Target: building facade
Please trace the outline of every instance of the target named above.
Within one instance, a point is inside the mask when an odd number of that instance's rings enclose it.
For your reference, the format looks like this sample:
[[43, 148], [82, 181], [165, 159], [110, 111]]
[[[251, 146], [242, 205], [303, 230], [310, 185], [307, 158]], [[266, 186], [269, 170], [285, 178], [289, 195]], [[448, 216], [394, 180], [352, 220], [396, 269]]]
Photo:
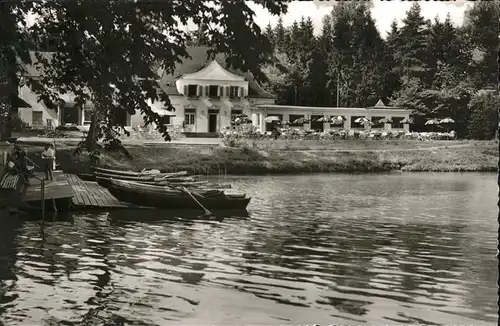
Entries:
[[[206, 47], [192, 47], [187, 50], [191, 57], [178, 64], [173, 75], [163, 75], [158, 82], [158, 88], [169, 96], [174, 112], [167, 111], [161, 102], [149, 102], [150, 108], [161, 115], [167, 115], [170, 127], [176, 126], [186, 133], [218, 133], [221, 129], [230, 125], [235, 116], [245, 114], [252, 119], [252, 124], [263, 132], [271, 129], [271, 124], [265, 122], [265, 117], [274, 116], [290, 122], [303, 117], [313, 122], [297, 126], [305, 129], [324, 130], [337, 128], [350, 129], [363, 129], [363, 125], [353, 122], [360, 117], [365, 117], [374, 122], [373, 129], [400, 130], [408, 130], [410, 126], [399, 123], [404, 119], [409, 117], [411, 112], [404, 109], [386, 106], [380, 100], [374, 107], [364, 108], [340, 108], [275, 105], [275, 97], [260, 88], [251, 75], [228, 69], [224, 63], [224, 57], [220, 55], [211, 60], [207, 60]], [[18, 111], [19, 117], [34, 129], [43, 129], [66, 125], [78, 126], [82, 131], [89, 128], [92, 112], [92, 103], [81, 107], [74, 104], [74, 94], [59, 94], [64, 103], [57, 111], [47, 108], [26, 84], [19, 89], [19, 96], [25, 103]], [[131, 115], [124, 111], [118, 118], [127, 129], [142, 127], [144, 123], [143, 117], [139, 113]], [[331, 117], [340, 115], [346, 119], [343, 126], [313, 121], [320, 117]], [[42, 73], [31, 65], [25, 78], [39, 78]], [[391, 119], [392, 123], [380, 124], [376, 122], [383, 118]]]
[[[168, 116], [169, 126], [180, 126], [185, 133], [215, 133], [224, 127], [230, 125], [232, 116], [243, 114], [251, 115], [251, 106], [274, 103], [274, 97], [261, 89], [251, 76], [232, 72], [223, 67], [224, 58], [220, 55], [213, 60], [207, 61], [206, 48], [200, 47], [193, 47], [187, 50], [192, 59], [185, 59], [182, 64], [177, 64], [175, 75], [164, 75], [158, 82], [159, 89], [167, 94], [175, 111], [171, 112], [166, 110], [161, 102], [148, 102], [154, 112]], [[26, 85], [19, 89], [19, 97], [27, 103], [19, 108], [18, 113], [20, 118], [34, 129], [43, 129], [65, 125], [76, 126], [83, 130], [88, 129], [92, 114], [92, 103], [81, 107], [74, 104], [74, 94], [58, 94], [65, 103], [57, 111], [47, 108], [43, 103], [38, 101], [36, 94]], [[131, 115], [124, 111], [120, 118], [123, 125], [128, 129], [132, 129], [143, 126], [144, 120], [140, 113]], [[28, 74], [23, 77], [33, 79], [40, 78], [41, 72], [30, 65], [27, 70]]]
[[[269, 116], [275, 116], [282, 121], [289, 121], [291, 126], [302, 127], [307, 130], [315, 130], [326, 131], [332, 129], [343, 129], [347, 130], [358, 129], [364, 129], [367, 127], [359, 123], [355, 122], [358, 118], [366, 118], [372, 122], [371, 129], [409, 131], [409, 124], [403, 124], [401, 121], [410, 117], [411, 111], [406, 109], [386, 106], [381, 100], [375, 106], [366, 108], [319, 107], [292, 106], [282, 105], [272, 105], [264, 104], [251, 107], [253, 125], [262, 131], [270, 131], [273, 124], [265, 122], [265, 118]], [[327, 122], [316, 122], [316, 120], [322, 117], [329, 118], [339, 116], [344, 117], [344, 124], [338, 125]], [[303, 118], [311, 122], [304, 124], [293, 124], [293, 121]], [[378, 123], [385, 118], [391, 123]]]

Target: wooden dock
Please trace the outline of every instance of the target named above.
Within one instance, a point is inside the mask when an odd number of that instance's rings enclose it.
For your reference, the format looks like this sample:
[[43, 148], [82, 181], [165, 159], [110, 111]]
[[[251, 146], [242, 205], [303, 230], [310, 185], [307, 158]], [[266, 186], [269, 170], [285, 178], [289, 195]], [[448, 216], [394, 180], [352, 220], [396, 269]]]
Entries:
[[[72, 188], [68, 183], [65, 175], [60, 171], [54, 171], [53, 174], [54, 181], [45, 181], [44, 192], [44, 200], [61, 199], [71, 199], [73, 196]], [[37, 173], [37, 178], [31, 178], [29, 185], [26, 185], [22, 198], [26, 203], [40, 202], [42, 197], [42, 183], [40, 179], [44, 179], [44, 175], [40, 173]]]
[[143, 207], [120, 201], [113, 196], [111, 194], [107, 189], [101, 186], [96, 182], [81, 180], [77, 175], [69, 174], [65, 174], [68, 183], [71, 187], [73, 194], [73, 206], [76, 208], [103, 208], [101, 209], [110, 208], [131, 208], [138, 209]]
[[[95, 182], [81, 180], [78, 176], [70, 174], [66, 174], [61, 171], [53, 171], [53, 181], [45, 181], [44, 200], [49, 203], [45, 208], [50, 210], [55, 207], [67, 207], [72, 210], [93, 209], [118, 209], [123, 208], [146, 209], [144, 207], [122, 202], [112, 196], [106, 188], [102, 187]], [[39, 207], [42, 199], [41, 186], [41, 181], [32, 177], [22, 196], [23, 201], [35, 207]], [[37, 173], [37, 178], [44, 178], [41, 174]]]

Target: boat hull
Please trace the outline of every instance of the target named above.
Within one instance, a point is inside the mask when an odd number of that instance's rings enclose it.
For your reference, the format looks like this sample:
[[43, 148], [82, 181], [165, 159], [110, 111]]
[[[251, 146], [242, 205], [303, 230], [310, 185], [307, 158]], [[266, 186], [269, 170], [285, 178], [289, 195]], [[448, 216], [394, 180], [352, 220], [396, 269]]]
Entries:
[[[111, 194], [118, 200], [142, 206], [170, 209], [201, 209], [199, 205], [189, 194], [178, 191], [167, 191], [158, 186], [158, 189], [149, 189], [145, 187], [134, 188], [129, 186], [123, 186], [111, 180], [103, 180], [99, 179], [99, 183], [108, 189]], [[251, 198], [241, 195], [227, 195], [219, 191], [206, 191], [201, 195], [192, 191], [192, 195], [206, 208], [210, 210], [246, 210]]]

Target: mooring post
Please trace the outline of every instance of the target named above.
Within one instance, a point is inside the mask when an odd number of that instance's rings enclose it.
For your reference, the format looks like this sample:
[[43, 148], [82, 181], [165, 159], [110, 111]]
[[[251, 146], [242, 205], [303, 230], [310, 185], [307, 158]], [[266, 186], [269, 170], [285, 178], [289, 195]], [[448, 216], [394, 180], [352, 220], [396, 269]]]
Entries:
[[56, 199], [54, 198], [52, 198], [53, 210], [55, 213], [58, 213], [58, 211], [56, 203]]
[[45, 179], [41, 178], [41, 202], [42, 218], [42, 222], [44, 222], [45, 216], [45, 183]]

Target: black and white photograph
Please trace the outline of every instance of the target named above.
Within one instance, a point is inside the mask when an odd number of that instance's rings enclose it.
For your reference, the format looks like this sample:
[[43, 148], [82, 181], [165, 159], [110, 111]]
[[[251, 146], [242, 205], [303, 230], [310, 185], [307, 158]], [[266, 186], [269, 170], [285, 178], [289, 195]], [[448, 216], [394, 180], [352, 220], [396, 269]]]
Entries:
[[0, 0], [0, 326], [252, 325], [496, 325], [498, 321], [499, 272], [498, 249], [499, 220], [499, 102], [500, 1], [447, 1], [133, 0]]

